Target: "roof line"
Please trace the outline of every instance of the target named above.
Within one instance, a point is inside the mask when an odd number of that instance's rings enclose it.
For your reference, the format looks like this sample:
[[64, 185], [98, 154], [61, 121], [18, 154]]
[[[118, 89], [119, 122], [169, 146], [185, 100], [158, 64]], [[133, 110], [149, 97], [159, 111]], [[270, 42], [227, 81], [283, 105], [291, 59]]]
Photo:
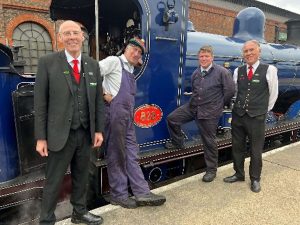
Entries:
[[261, 2], [254, 0], [246, 0], [248, 1], [242, 0], [222, 0], [224, 1], [234, 3], [239, 5], [243, 5], [249, 7], [256, 7], [261, 9], [262, 11], [267, 12], [274, 14], [292, 19], [300, 19], [300, 14], [295, 13], [278, 7]]

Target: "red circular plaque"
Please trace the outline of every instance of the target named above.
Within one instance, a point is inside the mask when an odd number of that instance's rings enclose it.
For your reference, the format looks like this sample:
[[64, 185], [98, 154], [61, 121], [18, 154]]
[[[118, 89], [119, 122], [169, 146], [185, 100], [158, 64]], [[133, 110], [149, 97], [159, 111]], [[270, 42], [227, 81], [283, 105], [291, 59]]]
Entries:
[[161, 120], [163, 116], [163, 113], [160, 107], [154, 104], [148, 105], [150, 104], [144, 104], [136, 109], [134, 113], [134, 122], [136, 126], [143, 128], [147, 128], [152, 127], [159, 123]]

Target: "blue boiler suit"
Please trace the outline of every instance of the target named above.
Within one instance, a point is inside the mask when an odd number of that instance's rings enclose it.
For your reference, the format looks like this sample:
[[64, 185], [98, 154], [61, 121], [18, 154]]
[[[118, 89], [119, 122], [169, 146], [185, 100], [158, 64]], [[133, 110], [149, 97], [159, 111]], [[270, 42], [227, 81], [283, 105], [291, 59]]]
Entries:
[[136, 87], [135, 79], [133, 74], [124, 69], [124, 65], [121, 59], [119, 57], [122, 67], [122, 74], [121, 85], [118, 93], [109, 104], [106, 105], [106, 114], [105, 137], [108, 176], [111, 196], [112, 199], [124, 199], [128, 198], [128, 180], [133, 193], [136, 197], [143, 196], [149, 193], [150, 191], [147, 181], [145, 179], [141, 169], [138, 163], [138, 155], [139, 148], [137, 143], [133, 119], [135, 101]]

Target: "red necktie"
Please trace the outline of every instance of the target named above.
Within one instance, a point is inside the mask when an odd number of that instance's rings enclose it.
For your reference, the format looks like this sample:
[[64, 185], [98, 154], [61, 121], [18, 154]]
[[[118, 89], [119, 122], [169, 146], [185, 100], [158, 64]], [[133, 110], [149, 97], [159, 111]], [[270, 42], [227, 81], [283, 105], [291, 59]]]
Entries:
[[249, 80], [251, 80], [253, 76], [253, 67], [251, 66], [249, 66], [248, 79]]
[[79, 60], [75, 59], [71, 62], [73, 62], [73, 74], [75, 79], [78, 84], [79, 84], [80, 80], [80, 75], [78, 65], [78, 61]]

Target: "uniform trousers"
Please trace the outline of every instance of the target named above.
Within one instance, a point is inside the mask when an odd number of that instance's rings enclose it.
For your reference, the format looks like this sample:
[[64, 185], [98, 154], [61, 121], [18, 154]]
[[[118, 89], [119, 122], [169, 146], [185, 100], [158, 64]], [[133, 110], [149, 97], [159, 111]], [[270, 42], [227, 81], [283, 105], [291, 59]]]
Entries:
[[218, 124], [219, 118], [207, 119], [198, 119], [197, 117], [196, 110], [192, 110], [188, 102], [187, 104], [181, 106], [168, 115], [167, 120], [168, 129], [173, 143], [180, 145], [182, 145], [184, 140], [184, 136], [181, 130], [181, 125], [189, 122], [195, 120], [197, 126], [199, 130], [203, 144], [204, 150], [204, 157], [206, 165], [206, 171], [215, 173], [217, 171], [218, 161], [218, 152], [216, 138], [216, 132]]
[[251, 117], [247, 114], [240, 116], [233, 111], [232, 118], [232, 153], [234, 165], [234, 169], [239, 177], [245, 177], [244, 166], [245, 157], [247, 153], [247, 136], [249, 140], [250, 161], [249, 172], [250, 180], [260, 180], [261, 173], [262, 169], [262, 153], [264, 145], [265, 135], [265, 123], [266, 115], [260, 115], [255, 117]]
[[75, 130], [70, 130], [69, 136], [66, 145], [60, 150], [56, 152], [50, 150], [48, 153], [45, 178], [46, 176], [46, 181], [43, 190], [43, 195], [40, 218], [40, 225], [54, 225], [56, 220], [54, 213], [65, 174], [69, 165], [71, 170], [72, 190], [70, 201], [73, 206], [73, 210], [79, 214], [83, 214], [87, 212], [86, 205], [86, 195], [88, 180], [91, 145], [91, 140], [89, 130], [81, 127]]
[[116, 100], [113, 100], [110, 105], [106, 105], [106, 114], [105, 137], [106, 156], [107, 162], [107, 168], [111, 199], [116, 200], [127, 199], [129, 195], [128, 190], [128, 185], [129, 183], [133, 194], [137, 197], [144, 196], [150, 192], [150, 189], [141, 169], [138, 156], [139, 148], [136, 139], [135, 129], [131, 112], [128, 108], [121, 104], [116, 104]]

